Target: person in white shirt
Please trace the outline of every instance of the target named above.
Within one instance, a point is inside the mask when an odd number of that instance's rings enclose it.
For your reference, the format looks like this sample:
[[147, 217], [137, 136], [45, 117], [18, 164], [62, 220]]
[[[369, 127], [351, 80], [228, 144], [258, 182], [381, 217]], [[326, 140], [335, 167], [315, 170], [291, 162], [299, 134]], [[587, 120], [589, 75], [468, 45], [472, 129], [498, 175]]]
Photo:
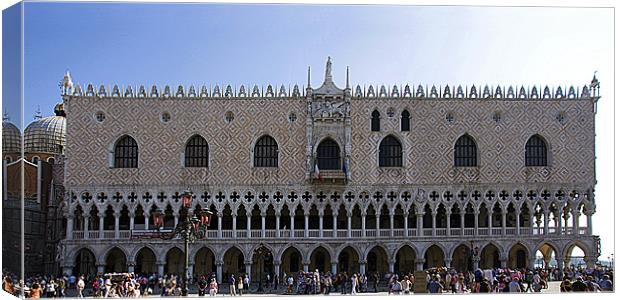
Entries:
[[83, 276], [80, 276], [79, 281], [78, 279], [77, 286], [78, 296], [79, 298], [83, 298], [83, 291], [85, 287], [84, 279]]
[[357, 275], [354, 274], [351, 278], [352, 288], [351, 294], [354, 295], [356, 295], [357, 281]]

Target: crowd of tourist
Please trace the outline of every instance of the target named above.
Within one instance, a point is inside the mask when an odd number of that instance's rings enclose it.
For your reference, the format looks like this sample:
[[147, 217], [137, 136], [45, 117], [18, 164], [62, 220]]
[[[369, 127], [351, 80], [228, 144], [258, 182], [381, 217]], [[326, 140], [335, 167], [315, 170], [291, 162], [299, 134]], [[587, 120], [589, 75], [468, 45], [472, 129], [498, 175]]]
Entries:
[[[553, 292], [604, 292], [613, 291], [613, 270], [602, 267], [591, 269], [567, 267], [561, 276], [558, 269], [514, 269], [500, 268], [460, 272], [444, 267], [428, 269], [423, 274], [389, 274], [382, 276], [375, 272], [370, 274], [322, 273], [318, 271], [284, 274], [281, 279], [268, 273], [261, 284], [262, 292], [277, 294], [352, 294], [387, 291], [389, 295], [412, 294], [417, 280], [423, 279], [422, 287], [429, 293], [536, 293], [549, 288], [549, 281], [560, 281], [559, 290]], [[79, 276], [31, 276], [22, 281], [14, 274], [3, 272], [3, 290], [16, 296], [22, 293], [28, 298], [49, 298], [70, 296], [77, 297], [128, 298], [147, 297], [154, 294], [162, 296], [181, 296], [182, 291], [180, 277], [173, 275], [159, 276], [155, 274], [141, 275], [130, 273], [116, 273], [99, 275], [91, 277]], [[230, 275], [225, 278], [223, 283], [218, 283], [214, 273], [194, 277], [190, 279], [190, 290], [200, 296], [229, 294], [234, 297], [250, 293], [250, 278], [246, 274]], [[256, 292], [256, 282], [251, 291]]]

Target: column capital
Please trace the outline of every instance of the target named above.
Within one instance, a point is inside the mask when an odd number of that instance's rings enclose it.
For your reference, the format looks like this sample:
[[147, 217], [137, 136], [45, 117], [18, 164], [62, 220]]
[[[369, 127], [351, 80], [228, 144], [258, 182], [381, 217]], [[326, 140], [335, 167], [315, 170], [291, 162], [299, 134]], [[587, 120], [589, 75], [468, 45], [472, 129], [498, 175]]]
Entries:
[[218, 260], [214, 263], [218, 266], [222, 266], [224, 263], [224, 261], [222, 260]]

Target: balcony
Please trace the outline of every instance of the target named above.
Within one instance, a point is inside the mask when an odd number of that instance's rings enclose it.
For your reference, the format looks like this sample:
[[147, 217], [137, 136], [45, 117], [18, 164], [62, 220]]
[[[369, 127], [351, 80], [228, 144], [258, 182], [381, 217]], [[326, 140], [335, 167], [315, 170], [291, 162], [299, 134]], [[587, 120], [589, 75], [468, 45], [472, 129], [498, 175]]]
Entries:
[[318, 177], [314, 171], [311, 175], [313, 185], [314, 184], [346, 184], [346, 174], [341, 170], [322, 170], [319, 172], [321, 178], [316, 178]]
[[[208, 230], [206, 239], [272, 239], [276, 238], [293, 239], [303, 238], [318, 239], [343, 239], [352, 238], [357, 239], [400, 238], [418, 237], [418, 228], [404, 228], [385, 229], [367, 228], [365, 232], [361, 229], [351, 229], [349, 233], [348, 229], [324, 229], [321, 236], [321, 231], [317, 229], [296, 229], [292, 231], [288, 229], [277, 230], [273, 229], [253, 229], [249, 231], [245, 229], [229, 230], [223, 230], [218, 234], [217, 230]], [[457, 237], [461, 236], [470, 237], [485, 237], [524, 236], [557, 235], [557, 229], [550, 227], [547, 234], [543, 227], [524, 227], [520, 228], [512, 227], [506, 227], [504, 236], [502, 228], [495, 227], [485, 228], [453, 228], [449, 230], [445, 228], [423, 228], [421, 237]], [[119, 230], [118, 234], [113, 230], [104, 230], [102, 236], [98, 230], [86, 231], [72, 231], [72, 240], [127, 240], [160, 239], [162, 234], [172, 233], [172, 229], [158, 231], [154, 230]], [[561, 235], [573, 235], [576, 231], [572, 228], [562, 228]], [[578, 227], [577, 232], [581, 235], [586, 235], [588, 231], [587, 227]]]

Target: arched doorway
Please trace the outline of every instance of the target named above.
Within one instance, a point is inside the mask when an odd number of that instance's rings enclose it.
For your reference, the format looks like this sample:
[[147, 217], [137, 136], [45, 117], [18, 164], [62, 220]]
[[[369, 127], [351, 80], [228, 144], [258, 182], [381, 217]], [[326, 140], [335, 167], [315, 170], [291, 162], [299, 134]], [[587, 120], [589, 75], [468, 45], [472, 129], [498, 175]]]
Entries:
[[564, 263], [564, 267], [572, 267], [577, 268], [587, 266], [584, 259], [586, 255], [586, 251], [580, 244], [574, 243], [566, 248], [566, 251], [563, 256]]
[[76, 256], [75, 261], [75, 265], [73, 270], [73, 274], [77, 276], [82, 275], [90, 276], [91, 275], [95, 275], [97, 272], [95, 257], [93, 253], [88, 249], [84, 248], [79, 250]]
[[480, 258], [479, 267], [482, 269], [488, 269], [497, 268], [501, 267], [500, 259], [499, 258], [500, 256], [498, 247], [491, 243], [485, 246], [480, 253]]
[[464, 244], [460, 244], [454, 251], [452, 255], [452, 259], [451, 266], [453, 268], [459, 272], [473, 271], [473, 267], [471, 263], [471, 248]]
[[135, 259], [136, 263], [134, 271], [138, 274], [149, 274], [157, 272], [156, 263], [156, 257], [154, 253], [151, 249], [147, 247], [143, 247], [137, 254]]
[[513, 269], [528, 268], [528, 259], [529, 257], [527, 248], [521, 244], [517, 242], [511, 249], [509, 253], [508, 262], [508, 267]]
[[444, 253], [442, 249], [438, 246], [437, 245], [433, 245], [427, 249], [425, 253], [425, 261], [424, 268], [427, 269], [432, 268], [441, 267], [445, 266], [444, 257]]
[[298, 272], [303, 270], [302, 263], [302, 257], [300, 252], [294, 247], [288, 247], [283, 253], [281, 259], [281, 271], [286, 274], [296, 274]]
[[345, 272], [350, 275], [359, 272], [359, 256], [356, 250], [351, 247], [352, 246], [348, 246], [340, 251], [338, 258], [338, 267], [337, 272]]
[[224, 276], [221, 278], [227, 278], [231, 275], [235, 275], [237, 276], [241, 274], [245, 274], [244, 260], [244, 256], [242, 252], [236, 247], [232, 247], [224, 253], [223, 274]]
[[324, 273], [331, 271], [330, 268], [331, 259], [329, 253], [326, 249], [319, 245], [312, 253], [310, 257], [310, 271], [319, 270], [319, 272]]
[[194, 260], [194, 275], [198, 276], [203, 275], [207, 275], [213, 272], [216, 272], [215, 257], [214, 253], [207, 247], [202, 247], [196, 254]]
[[415, 262], [416, 256], [415, 251], [408, 245], [404, 245], [396, 252], [395, 270], [394, 270], [396, 274], [404, 275], [407, 274], [412, 273], [416, 270], [416, 266]]
[[127, 261], [126, 256], [123, 251], [118, 248], [119, 247], [115, 247], [108, 251], [106, 256], [105, 265], [105, 273], [119, 273], [127, 271]]
[[381, 275], [388, 273], [388, 259], [386, 251], [380, 246], [374, 246], [368, 253], [366, 259], [367, 264], [366, 265], [366, 271], [368, 274], [377, 272]]
[[557, 267], [558, 265], [557, 263], [558, 253], [554, 246], [548, 243], [544, 243], [537, 248], [536, 257], [534, 264], [534, 268], [544, 268]]
[[182, 251], [178, 248], [174, 247], [167, 252], [166, 257], [166, 264], [164, 268], [164, 273], [168, 274], [183, 275], [183, 265], [184, 255]]

